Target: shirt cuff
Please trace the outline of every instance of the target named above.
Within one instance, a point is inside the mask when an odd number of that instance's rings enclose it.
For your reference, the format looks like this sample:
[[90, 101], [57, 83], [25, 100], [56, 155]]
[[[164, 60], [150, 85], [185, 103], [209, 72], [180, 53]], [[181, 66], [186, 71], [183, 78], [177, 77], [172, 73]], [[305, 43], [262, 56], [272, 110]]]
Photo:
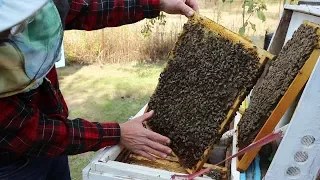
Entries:
[[154, 18], [159, 16], [160, 12], [160, 0], [141, 0], [141, 4], [143, 8], [144, 19], [145, 18]]
[[119, 143], [120, 141], [121, 132], [119, 124], [114, 122], [108, 122], [104, 123], [100, 123], [102, 127], [103, 133], [102, 132], [101, 145], [99, 146], [103, 147], [115, 145]]

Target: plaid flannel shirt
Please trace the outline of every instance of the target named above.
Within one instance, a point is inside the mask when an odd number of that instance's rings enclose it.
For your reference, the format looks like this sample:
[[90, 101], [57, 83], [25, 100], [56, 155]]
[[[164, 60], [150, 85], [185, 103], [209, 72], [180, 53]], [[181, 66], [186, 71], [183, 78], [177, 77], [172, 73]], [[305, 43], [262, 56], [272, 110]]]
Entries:
[[[89, 151], [94, 151], [104, 147], [117, 144], [120, 140], [120, 128], [118, 123], [110, 123], [112, 122], [100, 123], [92, 122], [79, 118], [72, 120], [68, 120], [68, 109], [60, 90], [56, 70], [54, 67], [48, 74], [42, 85], [36, 89], [28, 92], [0, 99], [0, 165], [6, 165], [18, 159], [39, 156], [46, 157], [77, 154]], [[54, 0], [57, 6], [64, 4], [68, 5], [67, 10], [67, 17], [61, 19], [65, 19], [65, 29], [73, 29], [92, 30], [107, 27], [113, 27], [136, 22], [144, 18], [149, 18], [156, 17], [159, 13], [159, 0], [58, 0]]]

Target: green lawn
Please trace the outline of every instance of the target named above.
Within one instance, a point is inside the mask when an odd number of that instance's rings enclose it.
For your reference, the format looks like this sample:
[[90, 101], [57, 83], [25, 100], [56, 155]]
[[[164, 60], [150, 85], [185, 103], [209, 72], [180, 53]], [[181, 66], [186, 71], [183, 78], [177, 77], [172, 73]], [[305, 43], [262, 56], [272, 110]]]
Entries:
[[[156, 87], [159, 75], [165, 64], [112, 64], [108, 65], [100, 66], [95, 65], [83, 66], [69, 66], [58, 70], [60, 82], [60, 87], [69, 107], [70, 115], [70, 119], [78, 117], [87, 119], [91, 121], [97, 121], [101, 122], [112, 121], [122, 122], [127, 120], [131, 116], [138, 112], [148, 101], [150, 96]], [[69, 162], [71, 170], [71, 175], [73, 180], [78, 180], [82, 179], [82, 170], [89, 162], [94, 155], [93, 151], [79, 155], [69, 157]]]

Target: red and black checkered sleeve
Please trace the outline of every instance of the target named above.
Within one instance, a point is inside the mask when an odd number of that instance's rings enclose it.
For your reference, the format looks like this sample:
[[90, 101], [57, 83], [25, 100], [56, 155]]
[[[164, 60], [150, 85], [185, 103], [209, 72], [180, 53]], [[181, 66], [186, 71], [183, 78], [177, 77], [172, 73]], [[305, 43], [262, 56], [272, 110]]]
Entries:
[[153, 18], [158, 16], [160, 12], [159, 7], [159, 0], [93, 0], [89, 1], [77, 0], [69, 0], [70, 7], [65, 23], [65, 28], [68, 29], [93, 30], [100, 29], [106, 27], [112, 27], [119, 26], [136, 22], [145, 18]]
[[41, 113], [39, 109], [31, 104], [25, 104], [16, 96], [9, 97], [0, 99], [0, 148], [4, 149], [28, 156], [49, 156], [70, 155], [77, 154], [89, 151], [94, 151], [104, 147], [117, 144], [120, 140], [120, 128], [118, 123], [95, 123], [80, 119], [68, 120], [64, 114], [54, 114], [49, 116]]

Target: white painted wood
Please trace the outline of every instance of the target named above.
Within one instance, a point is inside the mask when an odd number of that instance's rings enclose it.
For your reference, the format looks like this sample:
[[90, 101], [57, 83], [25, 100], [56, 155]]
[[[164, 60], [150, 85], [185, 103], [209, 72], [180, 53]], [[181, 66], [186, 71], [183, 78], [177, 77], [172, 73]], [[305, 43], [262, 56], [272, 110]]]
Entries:
[[299, 0], [298, 5], [303, 4], [318, 5], [320, 5], [320, 1], [318, 0]]
[[[174, 172], [171, 172], [163, 170], [136, 165], [128, 164], [120, 162], [110, 160], [107, 162], [96, 162], [94, 163], [95, 167], [95, 170], [90, 171], [89, 174], [89, 180], [91, 180], [91, 175], [94, 174], [100, 174], [100, 176], [111, 177], [113, 177], [109, 179], [116, 178], [121, 179], [154, 180], [167, 180], [171, 178], [171, 176], [175, 174]], [[201, 178], [195, 178], [195, 180], [207, 180], [212, 179], [203, 177]]]
[[[111, 174], [96, 172], [90, 172], [90, 175], [88, 179], [84, 179], [87, 180], [128, 180], [120, 177], [117, 177]], [[130, 180], [136, 180], [132, 178], [131, 178]]]
[[[303, 93], [284, 137], [269, 168], [265, 178], [267, 180], [284, 180], [288, 179], [311, 180], [315, 179], [320, 167], [320, 94], [320, 62], [319, 59]], [[315, 137], [314, 142], [311, 146], [301, 145], [302, 138], [307, 135]], [[308, 157], [305, 162], [297, 162], [295, 159], [295, 154], [300, 151], [306, 153]], [[294, 171], [289, 171], [290, 167], [298, 168]], [[288, 173], [296, 173], [298, 174], [294, 176], [287, 175]]]
[[[314, 16], [309, 14], [305, 14], [300, 12], [295, 12], [297, 11], [293, 12], [291, 21], [287, 32], [285, 42], [287, 42], [292, 36], [295, 30], [297, 30], [299, 26], [303, 23], [304, 20], [307, 20], [314, 23], [319, 24], [320, 24], [320, 17]], [[317, 9], [319, 14], [320, 14], [320, 9]]]
[[[288, 167], [294, 159], [294, 154], [296, 153], [292, 147], [297, 147], [299, 150], [299, 146], [296, 144], [292, 144], [292, 140], [288, 142], [288, 137], [284, 136], [287, 138], [283, 138], [281, 144], [278, 149], [277, 154], [270, 166], [267, 176], [265, 178], [266, 180], [281, 179], [291, 179], [286, 174]], [[295, 30], [302, 24], [304, 20], [307, 20], [315, 23], [320, 24], [320, 20], [319, 15], [320, 15], [320, 11], [319, 7], [303, 6], [289, 5], [285, 6], [286, 11], [293, 10], [291, 20], [286, 35], [285, 42], [287, 42], [292, 36]], [[309, 177], [312, 173], [306, 168], [304, 169], [300, 169], [302, 175], [296, 178], [297, 179], [308, 180], [313, 178]], [[286, 114], [278, 124], [278, 128], [285, 124], [292, 115], [288, 110]], [[302, 129], [305, 127], [299, 127], [299, 125], [295, 128], [301, 128], [300, 131], [306, 132]], [[295, 131], [291, 130], [289, 134], [299, 132], [299, 131]], [[281, 152], [287, 155], [285, 156], [278, 154]], [[318, 166], [313, 172], [319, 171], [316, 169], [319, 168], [319, 163]], [[295, 109], [293, 104], [290, 111]], [[313, 156], [309, 156], [310, 159], [313, 159]], [[304, 121], [304, 119], [300, 119], [300, 121]], [[300, 110], [296, 109], [297, 113]], [[299, 165], [304, 166], [303, 163]], [[292, 146], [288, 146], [289, 143]], [[289, 158], [291, 161], [287, 161]], [[287, 166], [283, 165], [286, 164]], [[318, 159], [320, 158], [315, 158]]]
[[289, 10], [291, 10], [296, 12], [300, 12], [305, 14], [309, 14], [314, 16], [318, 16], [319, 18], [320, 14], [320, 6], [304, 5], [286, 5], [285, 4], [284, 9]]
[[[102, 162], [106, 162], [110, 160], [115, 160], [116, 158], [120, 153], [123, 149], [124, 148], [118, 145], [114, 145], [116, 146], [108, 147], [104, 148], [101, 152], [96, 155], [86, 167], [82, 170], [83, 180], [87, 180], [91, 179], [98, 180], [102, 178], [103, 179], [115, 179], [107, 176], [109, 175], [105, 174], [104, 176], [101, 176], [101, 173], [97, 173], [96, 168], [97, 167], [96, 164], [100, 164]], [[143, 115], [147, 107], [147, 103], [134, 117], [131, 118], [134, 118]], [[115, 178], [118, 179], [120, 178]]]
[[[115, 160], [119, 154], [120, 154], [123, 149], [123, 147], [119, 145], [115, 145], [115, 146], [105, 148], [100, 154], [100, 156], [99, 161], [103, 162], [107, 162], [109, 160]], [[136, 115], [129, 119], [129, 120], [140, 116], [143, 115], [146, 110], [147, 106], [147, 103]]]
[[[290, 39], [291, 39], [294, 32], [303, 22], [305, 20], [319, 24], [320, 24], [320, 19], [318, 16], [314, 16], [313, 14], [308, 12], [306, 9], [314, 9], [310, 12], [312, 12], [317, 15], [318, 13], [319, 15], [319, 7], [317, 6], [313, 6], [299, 5], [301, 6], [293, 5], [286, 5], [285, 7], [286, 11], [290, 11], [294, 10], [292, 14], [290, 23], [289, 24], [288, 30], [285, 35], [285, 43]], [[300, 97], [298, 97], [286, 112], [281, 119], [275, 129], [281, 128], [283, 126], [289, 123], [290, 120], [292, 116], [298, 101]], [[277, 147], [280, 143], [281, 139], [274, 142], [272, 143]], [[279, 44], [280, 43], [276, 40], [272, 39], [270, 45], [273, 43]], [[277, 30], [283, 26], [278, 25]], [[279, 48], [283, 46], [284, 44], [278, 46]], [[304, 14], [307, 12], [309, 14]], [[294, 11], [297, 10], [299, 11]]]
[[98, 153], [90, 162], [82, 171], [83, 180], [89, 180], [89, 173], [91, 170], [92, 169], [92, 165], [96, 162], [98, 162], [101, 157], [100, 156], [101, 153]]
[[299, 3], [315, 3], [320, 2], [320, 0], [299, 0]]
[[[123, 180], [127, 179], [146, 180], [161, 180], [170, 179], [171, 176], [176, 173], [163, 170], [156, 169], [142, 166], [134, 165], [110, 160], [107, 162], [100, 162], [96, 161], [92, 162], [92, 164], [87, 166], [83, 171], [83, 179], [86, 180], [90, 180], [111, 179], [111, 180], [115, 179], [119, 179]], [[206, 176], [205, 177], [199, 178], [195, 178], [195, 180], [208, 180], [212, 179]]]
[[98, 159], [102, 162], [106, 162], [110, 160], [115, 160], [121, 152], [123, 149], [123, 147], [119, 145], [115, 145], [115, 146], [108, 147], [103, 150], [103, 152], [101, 152], [101, 156], [102, 155], [100, 159]]
[[[176, 173], [163, 170], [152, 168], [136, 165], [128, 164], [120, 162], [114, 161], [123, 149], [122, 147], [118, 146], [114, 146], [112, 147], [108, 147], [101, 151], [101, 153], [98, 153], [89, 165], [84, 168], [82, 172], [84, 180], [124, 180], [128, 179], [133, 180], [167, 180], [171, 178], [171, 176]], [[148, 105], [145, 105], [133, 118], [143, 115]], [[200, 178], [195, 178], [195, 180], [207, 180], [212, 179], [205, 176]]]
[[[237, 162], [236, 158], [233, 158], [231, 161], [231, 180], [240, 180], [240, 173], [241, 172], [237, 171]], [[236, 154], [237, 152], [237, 133], [234, 133], [233, 137], [232, 148], [232, 154]], [[237, 113], [234, 120], [234, 130], [238, 129], [237, 128], [237, 126], [240, 120], [241, 115], [237, 111]]]
[[[320, 166], [319, 147], [320, 137], [317, 138], [312, 148], [300, 147], [298, 141], [300, 137], [301, 140], [301, 133], [296, 133], [301, 131], [315, 136], [320, 129], [319, 122], [319, 116], [317, 122], [315, 119], [313, 123], [318, 123], [317, 126], [306, 123], [304, 118], [309, 116], [314, 118], [311, 112], [306, 114], [299, 111], [309, 111], [311, 110], [300, 104], [320, 102], [320, 99], [313, 99], [313, 95], [312, 98], [313, 102], [307, 102], [308, 97], [303, 97], [295, 114], [292, 121], [295, 119], [295, 125], [290, 125], [288, 132], [284, 138], [265, 178], [266, 180], [281, 179], [288, 179], [286, 173], [288, 166], [295, 164], [294, 159], [294, 152], [300, 150], [308, 150], [309, 159], [310, 160], [304, 163], [296, 163], [300, 170], [301, 175], [297, 179], [304, 179], [308, 180], [314, 177], [310, 177], [316, 174]], [[101, 153], [97, 155], [90, 165], [83, 169], [83, 179], [88, 180], [96, 180], [109, 179], [113, 180], [126, 179], [169, 179], [175, 173], [167, 171], [145, 167], [117, 162], [113, 161], [119, 154], [122, 150], [122, 148], [118, 146], [104, 149]], [[296, 6], [290, 6], [286, 5], [286, 10], [296, 10], [292, 15], [292, 20], [290, 23], [286, 37], [286, 41], [291, 38], [293, 33], [303, 21], [307, 19], [312, 22], [320, 24], [319, 18], [314, 16], [320, 16], [319, 9], [318, 7], [312, 7], [306, 6], [301, 9]], [[236, 159], [232, 159], [231, 172], [233, 180], [240, 180], [240, 174], [236, 169]], [[233, 137], [233, 154], [236, 153], [236, 132]], [[133, 118], [143, 114], [147, 105], [145, 105]], [[235, 128], [240, 118], [238, 113], [235, 119]], [[302, 130], [301, 123], [305, 126], [309, 125], [306, 130]], [[316, 81], [320, 82], [319, 74]], [[309, 85], [309, 82], [308, 87], [312, 85], [313, 89], [316, 84]], [[320, 73], [320, 66], [318, 63], [318, 70]], [[317, 107], [320, 112], [320, 105]], [[320, 91], [318, 86], [318, 93], [319, 95]], [[303, 95], [305, 96], [311, 96], [310, 95]]]
[[[297, 105], [298, 101], [299, 100], [295, 100], [290, 106], [283, 116], [280, 120], [276, 127], [274, 128], [277, 129], [278, 129], [288, 124], [290, 121]], [[300, 97], [296, 98], [299, 99], [299, 98]]]
[[85, 180], [89, 180], [89, 173], [91, 169], [91, 163], [87, 165], [82, 171], [82, 179]]
[[145, 112], [148, 105], [147, 103], [134, 117], [134, 118], [137, 117], [138, 117], [144, 114], [144, 112]]

